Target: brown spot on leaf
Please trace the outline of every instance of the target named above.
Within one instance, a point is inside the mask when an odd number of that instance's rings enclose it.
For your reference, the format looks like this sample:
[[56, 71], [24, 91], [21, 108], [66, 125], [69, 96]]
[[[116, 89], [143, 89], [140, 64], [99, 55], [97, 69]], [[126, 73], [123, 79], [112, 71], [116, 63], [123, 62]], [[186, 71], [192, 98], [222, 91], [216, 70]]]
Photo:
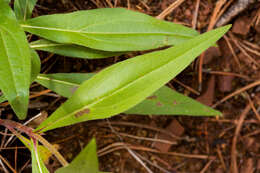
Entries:
[[157, 102], [156, 105], [158, 106], [162, 106], [162, 103], [161, 102]]
[[176, 100], [174, 100], [173, 103], [173, 105], [177, 105], [178, 104]]
[[150, 96], [145, 99], [153, 100], [151, 99], [156, 99], [158, 97], [154, 95], [152, 96]]
[[71, 87], [71, 92], [72, 94], [79, 88], [77, 86], [72, 88]]
[[85, 109], [76, 113], [75, 116], [77, 118], [81, 117], [82, 115], [90, 113], [90, 109], [88, 108]]

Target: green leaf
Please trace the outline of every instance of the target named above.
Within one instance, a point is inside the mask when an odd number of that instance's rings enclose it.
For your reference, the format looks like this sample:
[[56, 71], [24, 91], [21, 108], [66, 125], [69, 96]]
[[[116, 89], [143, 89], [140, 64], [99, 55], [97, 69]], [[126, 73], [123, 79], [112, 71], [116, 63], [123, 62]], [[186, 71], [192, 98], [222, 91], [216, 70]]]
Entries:
[[76, 157], [67, 167], [63, 167], [57, 170], [55, 173], [73, 173], [71, 172], [80, 173], [99, 173], [98, 159], [96, 151], [96, 143], [94, 139], [80, 152], [80, 154], [76, 156]]
[[0, 55], [0, 88], [14, 110], [19, 119], [23, 119], [26, 117], [27, 111], [29, 91], [30, 80], [31, 66], [31, 56], [29, 46], [25, 34], [17, 22], [14, 14], [12, 10], [4, 0], [0, 0]]
[[47, 88], [51, 89], [52, 90], [62, 96], [67, 97], [71, 97], [72, 95], [76, 90], [82, 82], [88, 79], [94, 75], [95, 74], [89, 73], [58, 73], [56, 74], [42, 74], [38, 75], [36, 81]]
[[40, 72], [41, 66], [41, 62], [40, 58], [35, 50], [31, 49], [31, 82], [33, 82], [37, 77]]
[[144, 101], [125, 112], [123, 113], [130, 114], [152, 115], [180, 115], [201, 116], [212, 116], [221, 115], [221, 113], [192, 99], [177, 92], [169, 88], [170, 87], [163, 86], [158, 90], [151, 96], [147, 97]]
[[31, 18], [32, 12], [34, 8], [34, 7], [36, 4], [37, 0], [15, 0], [14, 5], [14, 11], [18, 20], [24, 20], [24, 21], [30, 18]]
[[4, 95], [1, 95], [0, 98], [0, 103], [7, 101], [7, 100]]
[[31, 150], [32, 164], [32, 173], [49, 173], [49, 172], [45, 165], [44, 164], [44, 163], [41, 157], [40, 156], [38, 149], [38, 143], [37, 141], [33, 142], [32, 139], [30, 145]]
[[[154, 115], [191, 115], [206, 116], [221, 115], [221, 113], [196, 101], [173, 90], [165, 86], [163, 86], [151, 96], [150, 96], [140, 103], [134, 107], [124, 113], [131, 114]], [[69, 73], [71, 74], [63, 73], [58, 73], [56, 74], [42, 74], [38, 76], [36, 81], [47, 88], [48, 88], [62, 96], [67, 97], [71, 97], [75, 91], [80, 85], [82, 83], [94, 75], [94, 73]]]
[[59, 43], [47, 40], [42, 39], [30, 43], [30, 47], [34, 49], [39, 50], [45, 51], [57, 54], [64, 56], [80, 58], [89, 59], [94, 59], [105, 58], [120, 55], [124, 53], [122, 52], [111, 52], [98, 50], [85, 47], [77, 45], [71, 44], [67, 44]]
[[123, 51], [144, 50], [156, 48], [168, 45], [172, 45], [179, 44], [199, 34], [196, 31], [178, 24], [173, 23], [160, 20], [144, 14], [120, 8], [105, 8], [103, 9], [98, 9], [83, 11], [79, 11], [66, 14], [56, 14], [37, 17], [26, 21], [21, 25], [24, 29], [24, 30], [37, 35], [46, 39], [61, 43], [75, 44], [100, 50], [109, 51]]
[[[39, 155], [43, 162], [48, 162], [49, 158], [53, 155], [52, 154], [45, 146], [41, 145], [37, 145], [37, 148]], [[23, 136], [17, 136], [17, 139], [18, 137], [20, 141], [30, 150], [32, 149], [32, 144], [30, 140]]]
[[70, 98], [37, 128], [37, 130], [45, 131], [60, 127], [69, 125], [80, 122], [91, 120], [107, 118], [117, 114], [123, 112], [136, 105], [168, 82], [184, 69], [201, 53], [208, 48], [222, 36], [226, 33], [230, 26], [226, 26], [208, 32], [177, 46], [163, 50], [135, 57], [111, 66], [103, 70], [90, 79], [83, 83]]
[[[31, 50], [31, 83], [35, 80], [38, 74], [40, 73], [41, 63], [40, 59], [37, 53], [37, 52], [32, 49]], [[6, 97], [3, 95], [1, 95], [0, 98], [0, 103], [7, 101]]]

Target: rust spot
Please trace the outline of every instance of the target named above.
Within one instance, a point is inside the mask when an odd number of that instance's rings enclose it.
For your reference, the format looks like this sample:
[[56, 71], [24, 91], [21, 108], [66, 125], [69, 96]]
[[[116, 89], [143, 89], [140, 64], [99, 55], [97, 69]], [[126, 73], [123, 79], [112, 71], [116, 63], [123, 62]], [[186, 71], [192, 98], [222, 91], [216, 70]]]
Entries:
[[162, 106], [162, 103], [161, 102], [157, 102], [156, 105], [158, 106]]
[[158, 97], [154, 95], [152, 96], [150, 96], [145, 99], [153, 100], [151, 99], [156, 99]]
[[70, 89], [72, 94], [78, 89], [77, 85], [76, 87], [74, 87]]
[[77, 118], [81, 117], [82, 115], [90, 113], [90, 109], [87, 108], [83, 110], [76, 113], [75, 116]]
[[177, 101], [174, 100], [173, 103], [173, 105], [177, 105], [178, 104]]

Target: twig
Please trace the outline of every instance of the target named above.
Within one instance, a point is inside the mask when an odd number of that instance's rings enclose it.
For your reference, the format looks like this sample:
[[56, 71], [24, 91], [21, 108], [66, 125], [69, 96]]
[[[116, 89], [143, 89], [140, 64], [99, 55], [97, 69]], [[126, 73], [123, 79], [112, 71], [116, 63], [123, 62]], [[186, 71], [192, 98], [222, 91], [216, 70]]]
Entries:
[[236, 54], [230, 42], [228, 37], [224, 35], [223, 38], [224, 36], [225, 41], [226, 41], [229, 48], [233, 56], [235, 61], [238, 66], [238, 67], [240, 71], [241, 67], [238, 56]]
[[141, 159], [145, 161], [149, 164], [160, 170], [162, 173], [172, 173], [170, 172], [169, 171], [154, 163], [144, 157], [137, 153], [136, 153]]
[[46, 140], [40, 135], [36, 133], [33, 132], [34, 129], [31, 128], [18, 123], [13, 121], [9, 120], [0, 119], [0, 125], [2, 125], [9, 129], [11, 132], [18, 136], [20, 136], [20, 134], [15, 131], [14, 128], [26, 134], [32, 138], [36, 139], [42, 143], [48, 150], [52, 152], [63, 166], [67, 166], [68, 164], [68, 163], [63, 157], [56, 149], [55, 147], [54, 147]]
[[217, 145], [217, 153], [220, 160], [222, 166], [225, 172], [227, 170], [226, 165], [223, 158], [219, 145]]
[[220, 104], [236, 95], [241, 93], [242, 92], [243, 92], [258, 85], [260, 85], [260, 80], [259, 80], [257, 81], [256, 81], [246, 86], [241, 88], [230, 94], [225, 97], [216, 103], [212, 106], [214, 108]]
[[9, 172], [5, 166], [1, 159], [0, 160], [0, 165], [1, 165], [3, 170], [5, 173], [9, 173]]
[[215, 159], [211, 159], [200, 172], [201, 173], [205, 173], [208, 169], [212, 163]]
[[231, 76], [239, 77], [240, 78], [244, 79], [248, 81], [252, 81], [254, 79], [250, 79], [248, 76], [236, 73], [229, 72], [219, 71], [212, 71], [207, 69], [203, 69], [203, 72], [206, 73], [218, 75]]
[[200, 93], [194, 89], [184, 84], [176, 79], [173, 79], [173, 81], [177, 83], [192, 93], [198, 95], [200, 95]]
[[157, 139], [152, 138], [142, 137], [132, 135], [124, 133], [117, 133], [120, 134], [122, 136], [124, 136], [135, 139], [142, 140], [150, 141], [164, 143], [172, 145], [176, 145], [178, 143], [170, 141], [169, 140]]
[[[254, 44], [248, 41], [244, 40], [243, 39], [243, 43], [247, 44], [248, 46], [252, 46], [251, 47], [260, 51], [260, 46], [259, 46], [256, 44]], [[260, 10], [259, 11], [260, 13]]]
[[[218, 19], [218, 14], [223, 5], [225, 4], [226, 0], [220, 0], [217, 2], [212, 15], [211, 14], [210, 22], [208, 26], [207, 31], [209, 31], [213, 29], [215, 24]], [[203, 78], [202, 74], [203, 64], [205, 55], [204, 51], [200, 56], [198, 62], [199, 62], [198, 65], [198, 90], [201, 91], [202, 89], [202, 82]]]
[[[158, 131], [159, 132], [167, 135], [173, 138], [181, 140], [183, 140], [186, 138], [179, 137], [171, 133], [170, 133], [166, 130], [161, 129], [156, 127], [153, 127], [148, 125], [135, 123], [129, 122], [118, 121], [116, 122], [110, 121], [110, 124], [115, 125], [132, 126], [142, 128], [149, 129], [154, 131]], [[101, 122], [101, 123], [98, 124], [102, 125], [107, 125], [107, 123]]]
[[148, 173], [153, 173], [142, 160], [138, 157], [137, 153], [133, 152], [127, 145], [124, 145], [123, 140], [123, 139], [114, 129], [110, 123], [108, 119], [107, 120], [108, 125], [113, 133], [116, 134], [116, 135], [120, 140], [122, 142], [123, 146], [136, 160], [137, 161], [146, 169]]
[[236, 128], [234, 136], [232, 141], [231, 154], [231, 165], [230, 172], [233, 173], [238, 173], [237, 158], [237, 153], [236, 149], [237, 139], [239, 135], [241, 128], [243, 124], [243, 122], [251, 108], [250, 104], [249, 103], [241, 114], [237, 125]]
[[[48, 90], [44, 90], [37, 93], [29, 96], [30, 99], [38, 97], [47, 93], [51, 92], [51, 90], [47, 89]], [[1, 103], [0, 106], [8, 106], [9, 104], [9, 102], [3, 102], [5, 103]]]
[[169, 14], [176, 8], [184, 2], [186, 0], [177, 0], [174, 2], [162, 12], [155, 18], [159, 19], [163, 19]]
[[118, 142], [120, 143], [115, 143], [108, 146], [104, 148], [103, 149], [98, 151], [98, 154], [100, 157], [112, 152], [119, 150], [124, 149], [123, 145], [128, 145], [126, 146], [133, 150], [145, 151], [155, 153], [166, 155], [170, 155], [172, 156], [188, 158], [199, 159], [205, 160], [209, 159], [213, 159], [216, 157], [214, 156], [203, 155], [193, 154], [188, 154], [173, 152], [163, 152], [153, 149], [141, 146], [133, 146], [129, 144]]
[[16, 171], [9, 163], [1, 154], [0, 157], [0, 158], [7, 166], [13, 173], [18, 173]]
[[192, 24], [192, 28], [195, 29], [196, 29], [197, 21], [198, 13], [200, 2], [200, 0], [197, 0], [196, 3], [195, 11], [193, 15]]
[[[24, 123], [23, 124], [24, 126], [31, 122], [32, 121], [42, 115], [41, 114], [40, 112], [39, 114], [38, 114], [30, 119]], [[7, 146], [11, 141], [15, 135], [13, 134], [10, 138], [9, 137], [7, 141], [4, 145], [4, 147], [8, 147]], [[1, 147], [2, 149], [2, 146]]]
[[258, 119], [259, 123], [260, 121], [260, 116], [254, 105], [254, 104], [249, 95], [247, 93], [248, 100], [251, 107], [251, 108], [255, 114], [257, 119]]

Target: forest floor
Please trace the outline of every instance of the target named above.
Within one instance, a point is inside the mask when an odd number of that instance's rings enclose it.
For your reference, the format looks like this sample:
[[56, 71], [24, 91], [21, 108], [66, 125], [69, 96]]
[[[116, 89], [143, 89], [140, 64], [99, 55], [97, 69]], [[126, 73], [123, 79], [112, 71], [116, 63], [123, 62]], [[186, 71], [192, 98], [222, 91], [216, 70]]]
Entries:
[[[157, 173], [224, 173], [228, 172], [239, 173], [247, 173], [260, 172], [260, 50], [260, 3], [256, 1], [248, 5], [244, 4], [237, 6], [238, 0], [149, 0], [39, 0], [33, 13], [34, 17], [42, 15], [100, 8], [122, 7], [141, 12], [162, 19], [191, 27], [202, 33], [213, 28], [217, 25], [221, 25], [220, 20], [233, 25], [232, 29], [218, 42], [218, 47], [213, 47], [208, 50], [172, 81], [167, 84], [178, 91], [220, 111], [223, 115], [219, 117], [162, 116], [146, 116], [121, 114], [106, 120], [92, 121], [50, 131], [44, 137], [53, 144], [57, 145], [60, 151], [68, 161], [71, 161], [94, 136], [97, 141], [100, 166], [100, 170], [115, 173], [146, 173], [150, 171]], [[43, 52], [39, 52], [42, 62], [42, 73], [94, 72], [143, 52], [132, 53], [122, 56], [96, 60], [87, 60], [64, 57]], [[30, 101], [31, 108], [28, 113], [33, 116], [40, 111], [47, 116], [66, 100], [54, 94], [44, 93]], [[19, 141], [9, 145], [12, 149], [2, 154], [9, 160], [16, 158], [14, 167], [24, 167], [24, 172], [30, 172], [30, 152], [22, 147], [18, 148]], [[51, 158], [47, 166], [52, 172], [60, 166], [55, 158]], [[125, 144], [146, 164], [146, 168], [124, 148]], [[37, 85], [32, 88], [32, 92], [38, 93], [47, 89]], [[1, 107], [2, 111], [8, 113], [9, 118], [13, 118], [9, 107]], [[161, 139], [173, 144], [157, 142]], [[227, 12], [233, 8], [233, 13]], [[167, 7], [173, 7], [167, 11]], [[232, 19], [229, 15], [233, 15]]]

